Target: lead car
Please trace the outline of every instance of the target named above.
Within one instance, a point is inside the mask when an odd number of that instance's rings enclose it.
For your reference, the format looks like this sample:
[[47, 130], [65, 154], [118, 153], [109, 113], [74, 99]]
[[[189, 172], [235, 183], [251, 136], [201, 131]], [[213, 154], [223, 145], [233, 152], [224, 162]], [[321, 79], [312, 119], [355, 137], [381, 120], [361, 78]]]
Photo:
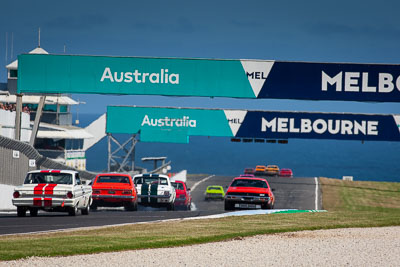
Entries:
[[31, 216], [37, 216], [39, 210], [43, 210], [53, 212], [68, 212], [69, 216], [74, 216], [81, 210], [82, 215], [89, 215], [89, 207], [92, 200], [91, 196], [92, 192], [91, 186], [85, 185], [82, 182], [77, 171], [65, 170], [37, 170], [35, 171], [28, 172], [23, 185], [16, 187], [14, 190], [12, 202], [17, 208], [17, 213], [18, 217], [22, 217], [26, 216], [26, 212], [29, 210]]

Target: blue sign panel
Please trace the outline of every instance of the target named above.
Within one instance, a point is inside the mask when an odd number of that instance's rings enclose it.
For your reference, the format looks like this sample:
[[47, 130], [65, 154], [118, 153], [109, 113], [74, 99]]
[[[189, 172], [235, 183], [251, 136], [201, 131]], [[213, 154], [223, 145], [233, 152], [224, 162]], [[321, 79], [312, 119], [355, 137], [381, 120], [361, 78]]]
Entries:
[[257, 97], [261, 98], [317, 100], [367, 101], [374, 102], [400, 102], [400, 65], [364, 64], [312, 63], [290, 62], [275, 62], [272, 67]]
[[276, 112], [248, 111], [237, 132], [235, 137], [243, 137], [281, 139], [297, 138], [314, 139], [364, 140], [375, 141], [400, 141], [400, 115], [378, 115], [356, 114], [332, 113], [315, 113], [293, 112]]

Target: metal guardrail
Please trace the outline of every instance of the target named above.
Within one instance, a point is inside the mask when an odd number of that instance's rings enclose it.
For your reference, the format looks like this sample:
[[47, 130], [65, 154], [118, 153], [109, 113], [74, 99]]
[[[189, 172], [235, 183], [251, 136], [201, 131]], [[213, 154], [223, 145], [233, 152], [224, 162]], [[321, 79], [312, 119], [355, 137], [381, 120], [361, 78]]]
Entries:
[[[96, 176], [96, 173], [86, 171], [78, 170], [43, 156], [33, 147], [26, 143], [2, 136], [0, 136], [0, 184], [18, 185], [22, 183], [28, 171], [39, 169], [61, 169], [74, 170], [78, 171], [83, 179], [90, 180]], [[35, 160], [35, 167], [29, 167], [29, 160]], [[14, 155], [14, 151], [19, 151], [19, 158]]]

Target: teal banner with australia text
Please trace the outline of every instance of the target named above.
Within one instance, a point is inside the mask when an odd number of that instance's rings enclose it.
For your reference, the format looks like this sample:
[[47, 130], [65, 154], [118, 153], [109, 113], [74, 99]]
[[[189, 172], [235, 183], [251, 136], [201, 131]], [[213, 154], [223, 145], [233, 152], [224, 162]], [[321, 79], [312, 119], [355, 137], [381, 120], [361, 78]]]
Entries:
[[192, 96], [237, 97], [256, 98], [245, 73], [239, 60], [211, 60], [189, 59], [153, 58], [122, 57], [88, 56], [49, 55], [23, 54], [18, 57], [19, 63], [19, 69], [18, 88], [19, 92], [56, 93], [81, 93], [133, 95], [159, 95]]
[[375, 102], [400, 102], [400, 64], [323, 63], [271, 61], [265, 60], [237, 60], [169, 58], [119, 57], [25, 54], [18, 56], [18, 89], [20, 93], [26, 92], [45, 93], [65, 93], [139, 95], [191, 96], [274, 99], [327, 100]]

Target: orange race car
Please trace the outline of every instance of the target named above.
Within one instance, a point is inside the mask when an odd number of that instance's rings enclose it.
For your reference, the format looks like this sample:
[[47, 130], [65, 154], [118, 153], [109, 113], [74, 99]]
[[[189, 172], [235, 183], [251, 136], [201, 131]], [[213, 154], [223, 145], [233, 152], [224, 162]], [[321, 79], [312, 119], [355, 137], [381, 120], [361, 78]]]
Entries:
[[257, 176], [265, 176], [266, 174], [266, 166], [262, 165], [257, 165], [255, 169], [254, 175]]
[[245, 177], [236, 177], [232, 182], [229, 187], [226, 193], [225, 200], [225, 210], [244, 209], [273, 209], [275, 200], [273, 189], [271, 189], [266, 179], [254, 177], [255, 178]]
[[92, 185], [92, 196], [93, 202], [90, 208], [95, 211], [99, 206], [112, 207], [118, 207], [122, 206], [128, 211], [137, 211], [137, 193], [132, 178], [129, 174], [111, 173], [103, 173], [96, 176]]
[[266, 174], [272, 176], [278, 176], [279, 174], [279, 167], [276, 165], [268, 165], [266, 168]]

